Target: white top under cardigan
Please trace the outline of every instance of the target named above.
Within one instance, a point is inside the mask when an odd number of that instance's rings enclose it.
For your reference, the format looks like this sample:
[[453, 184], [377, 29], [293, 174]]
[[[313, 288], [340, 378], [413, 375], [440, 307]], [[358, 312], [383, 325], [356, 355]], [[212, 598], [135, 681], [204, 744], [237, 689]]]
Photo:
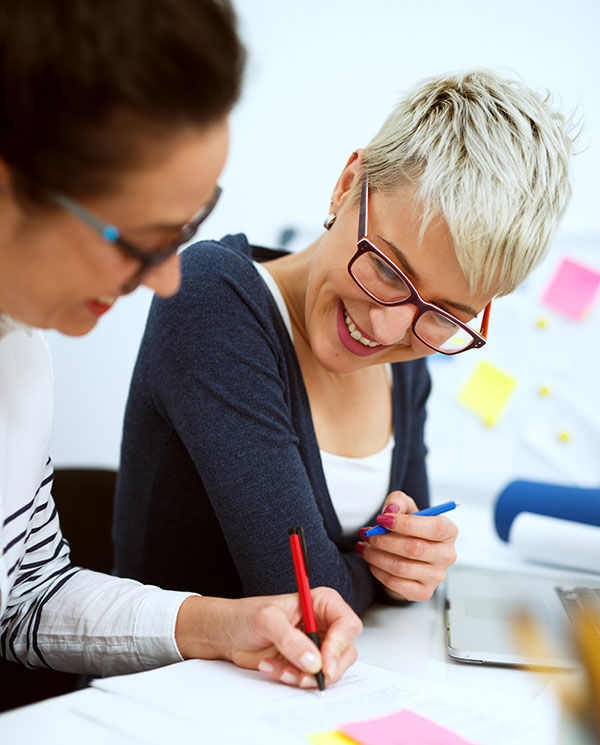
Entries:
[[[330, 497], [344, 533], [351, 533], [364, 526], [366, 520], [379, 510], [388, 494], [394, 443], [394, 438], [392, 434], [387, 444], [377, 453], [363, 457], [354, 458], [336, 455], [320, 450], [322, 465]], [[265, 267], [255, 262], [255, 267], [265, 282], [273, 297], [291, 338], [293, 338], [290, 316], [282, 294], [274, 279]]]
[[182, 660], [173, 637], [178, 608], [189, 593], [164, 591], [158, 588], [70, 566], [68, 544], [63, 538], [51, 493], [52, 470], [48, 453], [53, 411], [53, 378], [49, 353], [43, 334], [0, 314], [0, 543], [0, 654], [10, 660], [19, 661], [30, 667], [46, 666], [65, 671], [103, 675], [137, 671]]

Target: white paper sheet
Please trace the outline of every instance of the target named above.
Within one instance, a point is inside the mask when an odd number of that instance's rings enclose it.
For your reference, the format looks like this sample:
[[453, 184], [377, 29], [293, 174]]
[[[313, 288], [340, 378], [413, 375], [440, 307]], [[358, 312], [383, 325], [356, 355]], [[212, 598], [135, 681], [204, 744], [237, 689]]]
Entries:
[[526, 710], [512, 697], [495, 697], [485, 703], [483, 693], [420, 681], [357, 662], [337, 685], [329, 688], [321, 696], [318, 692], [291, 688], [266, 680], [257, 673], [241, 670], [227, 663], [193, 660], [146, 673], [94, 681], [94, 685], [113, 694], [132, 699], [186, 721], [197, 723], [200, 732], [206, 726], [239, 743], [258, 745], [301, 745], [309, 733], [334, 729], [343, 722], [377, 716], [407, 708], [450, 728], [477, 745], [547, 745], [555, 740], [547, 718]]
[[71, 714], [92, 725], [96, 731], [104, 731], [104, 743], [120, 742], [124, 738], [128, 744], [161, 745], [174, 745], [174, 743], [219, 743], [219, 745], [245, 745], [239, 738], [235, 740], [228, 738], [205, 722], [200, 727], [197, 723], [122, 696], [95, 687], [87, 690], [88, 696], [73, 701]]
[[103, 696], [101, 692], [87, 689], [1, 714], [0, 719], [0, 744], [5, 745], [41, 745], [64, 745], [68, 743], [79, 743], [88, 745], [132, 745], [140, 740], [133, 740], [130, 736], [115, 729], [110, 718], [99, 720], [80, 715], [73, 707], [86, 700], [88, 706], [96, 706], [92, 701]]
[[600, 573], [600, 527], [522, 511], [514, 520], [510, 528], [509, 542], [517, 553], [524, 558], [542, 563]]

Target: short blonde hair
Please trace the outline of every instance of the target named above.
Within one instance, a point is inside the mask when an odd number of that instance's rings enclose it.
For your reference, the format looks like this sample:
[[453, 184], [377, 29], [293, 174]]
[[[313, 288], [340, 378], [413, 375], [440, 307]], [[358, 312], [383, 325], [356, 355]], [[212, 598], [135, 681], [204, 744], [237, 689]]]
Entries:
[[549, 95], [541, 96], [518, 82], [501, 78], [491, 71], [475, 70], [431, 78], [421, 83], [400, 101], [364, 152], [364, 165], [371, 189], [389, 192], [407, 182], [415, 184], [418, 201], [423, 209], [421, 236], [432, 218], [441, 214], [449, 226], [458, 260], [472, 288], [504, 295], [513, 291], [544, 258], [571, 195], [569, 168], [572, 143], [566, 118], [551, 107]]

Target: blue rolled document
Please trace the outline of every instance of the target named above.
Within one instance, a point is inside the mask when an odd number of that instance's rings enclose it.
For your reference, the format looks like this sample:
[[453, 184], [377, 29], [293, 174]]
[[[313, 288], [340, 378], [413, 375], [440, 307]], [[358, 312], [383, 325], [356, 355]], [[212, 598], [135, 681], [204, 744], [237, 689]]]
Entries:
[[494, 516], [496, 531], [501, 539], [508, 543], [512, 524], [518, 515], [525, 512], [600, 527], [600, 489], [560, 485], [520, 480], [509, 483], [496, 499]]

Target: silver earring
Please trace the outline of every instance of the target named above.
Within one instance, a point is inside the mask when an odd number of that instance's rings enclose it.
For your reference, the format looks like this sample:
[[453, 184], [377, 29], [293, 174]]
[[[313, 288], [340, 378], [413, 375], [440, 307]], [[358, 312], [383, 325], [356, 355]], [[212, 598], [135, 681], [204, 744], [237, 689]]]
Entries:
[[325, 220], [324, 219], [323, 225], [326, 230], [330, 230], [336, 219], [336, 215], [335, 214], [330, 212]]

